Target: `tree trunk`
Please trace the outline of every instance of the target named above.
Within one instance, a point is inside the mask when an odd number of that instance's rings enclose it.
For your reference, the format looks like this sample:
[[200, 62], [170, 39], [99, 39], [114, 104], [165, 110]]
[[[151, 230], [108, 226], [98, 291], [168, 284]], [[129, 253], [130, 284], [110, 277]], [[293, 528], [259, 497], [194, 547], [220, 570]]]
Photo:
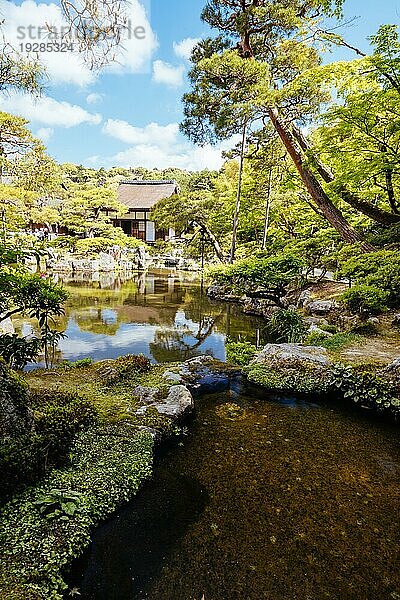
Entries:
[[236, 200], [234, 217], [233, 224], [232, 239], [232, 243], [230, 257], [230, 263], [232, 264], [235, 260], [237, 237], [241, 204], [242, 183], [243, 177], [244, 156], [246, 140], [247, 124], [246, 122], [243, 126], [242, 139], [241, 145], [240, 160], [238, 183], [237, 194]]
[[194, 220], [193, 224], [199, 226], [202, 231], [206, 235], [213, 247], [218, 259], [223, 263], [227, 261], [221, 247], [216, 237], [212, 231], [204, 224]]
[[[362, 200], [343, 186], [338, 187], [335, 191], [340, 195], [343, 200], [358, 211], [370, 218], [378, 223], [388, 226], [400, 222], [400, 216], [396, 206], [393, 188], [390, 195], [390, 177], [386, 177], [388, 188], [389, 202], [391, 206], [393, 213], [376, 207], [367, 202]], [[329, 183], [333, 182], [335, 178], [331, 170], [314, 155], [313, 158], [318, 173], [325, 182]], [[311, 150], [311, 146], [307, 139], [304, 135], [297, 127], [293, 126], [292, 131], [295, 138], [302, 150], [306, 151]]]
[[353, 193], [343, 187], [339, 187], [338, 192], [346, 203], [378, 223], [387, 226], [393, 225], [400, 222], [400, 214], [395, 214], [384, 210], [360, 199]]
[[271, 122], [279, 135], [295, 166], [307, 190], [327, 220], [338, 232], [345, 241], [351, 244], [360, 242], [363, 248], [366, 252], [374, 250], [373, 246], [364, 241], [361, 235], [353, 229], [344, 217], [340, 210], [335, 206], [325, 192], [320, 183], [312, 171], [305, 166], [302, 154], [302, 150], [288, 126], [280, 116], [277, 108], [270, 108], [268, 111]]
[[269, 227], [270, 209], [271, 201], [272, 179], [272, 174], [273, 170], [271, 165], [268, 182], [267, 196], [265, 210], [265, 215], [264, 228], [263, 237], [262, 250], [266, 250], [268, 231]]

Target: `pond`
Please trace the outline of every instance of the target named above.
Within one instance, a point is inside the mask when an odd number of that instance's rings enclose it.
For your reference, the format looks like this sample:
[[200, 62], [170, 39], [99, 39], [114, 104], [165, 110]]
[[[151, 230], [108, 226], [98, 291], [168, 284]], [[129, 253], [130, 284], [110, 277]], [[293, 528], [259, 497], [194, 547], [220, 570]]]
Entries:
[[[154, 363], [185, 360], [198, 355], [207, 354], [224, 361], [226, 337], [246, 339], [258, 345], [265, 341], [265, 321], [259, 318], [243, 315], [238, 307], [208, 300], [199, 275], [175, 271], [159, 271], [138, 274], [127, 280], [113, 273], [92, 276], [85, 274], [75, 278], [61, 277], [56, 278], [70, 293], [64, 317], [57, 319], [57, 329], [65, 331], [66, 337], [58, 345], [57, 360], [74, 361], [89, 357], [95, 360], [111, 359], [128, 354], [144, 354]], [[17, 329], [25, 335], [32, 331], [33, 325], [27, 320], [16, 321]]]
[[[374, 421], [364, 414], [347, 412], [331, 404], [272, 396], [237, 381], [226, 391], [198, 398], [195, 416], [184, 439], [178, 441], [159, 458], [153, 477], [134, 500], [94, 532], [90, 549], [74, 567], [71, 583], [83, 600], [339, 600], [396, 600], [400, 598], [399, 547], [400, 454], [396, 429], [390, 425]], [[231, 411], [232, 401], [240, 406], [240, 410]]]

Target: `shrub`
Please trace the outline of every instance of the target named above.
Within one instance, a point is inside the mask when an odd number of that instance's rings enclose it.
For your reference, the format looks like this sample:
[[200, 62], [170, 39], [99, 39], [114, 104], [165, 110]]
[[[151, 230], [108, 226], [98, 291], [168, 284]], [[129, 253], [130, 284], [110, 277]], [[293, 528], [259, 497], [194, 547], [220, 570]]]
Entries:
[[226, 349], [227, 359], [230, 363], [241, 366], [246, 365], [253, 359], [257, 351], [257, 347], [250, 342], [246, 341], [235, 341], [228, 339], [226, 343]]
[[37, 358], [40, 352], [42, 344], [38, 338], [28, 339], [20, 337], [16, 334], [4, 334], [0, 336], [0, 355], [11, 368], [18, 370], [23, 370], [28, 362], [34, 362]]
[[0, 444], [0, 471], [2, 475], [2, 485], [0, 491], [0, 500], [4, 501], [19, 488], [34, 483], [45, 474], [46, 470], [63, 462], [68, 455], [71, 444], [76, 434], [94, 423], [97, 418], [97, 412], [89, 401], [74, 394], [42, 391], [33, 393], [29, 399], [30, 405], [33, 410], [34, 420], [32, 430], [27, 430], [12, 438], [4, 440]]
[[348, 290], [342, 294], [341, 299], [344, 304], [351, 312], [369, 315], [379, 314], [386, 311], [388, 309], [387, 305], [389, 298], [389, 292], [383, 290], [371, 285], [358, 285]]
[[108, 252], [111, 247], [116, 246], [133, 249], [140, 246], [144, 246], [144, 242], [135, 238], [130, 237], [121, 232], [121, 233], [112, 238], [102, 237], [79, 239], [75, 244], [75, 251], [79, 254], [88, 256], [102, 252]]
[[297, 343], [302, 342], [307, 332], [307, 327], [302, 316], [297, 311], [289, 309], [283, 309], [274, 313], [269, 321], [267, 326], [270, 333], [279, 343]]
[[282, 299], [286, 294], [290, 286], [296, 284], [300, 279], [303, 266], [303, 262], [300, 259], [289, 254], [281, 254], [276, 256], [267, 258], [256, 258], [241, 260], [232, 265], [219, 266], [209, 270], [208, 273], [214, 283], [230, 286], [232, 290], [242, 294], [245, 293], [253, 297], [265, 298], [281, 307]]
[[400, 264], [398, 251], [392, 250], [380, 250], [380, 251], [363, 254], [357, 254], [346, 260], [341, 264], [340, 271], [341, 276], [346, 277], [360, 285], [364, 285], [373, 286], [388, 293], [388, 299], [390, 304], [394, 306], [398, 305], [400, 296]]
[[[20, 598], [26, 600], [30, 598], [60, 600], [67, 587], [62, 578], [63, 573], [74, 557], [78, 556], [89, 543], [91, 529], [137, 492], [141, 483], [152, 474], [153, 436], [144, 432], [134, 432], [131, 427], [108, 426], [103, 428], [94, 427], [78, 435], [71, 450], [71, 463], [68, 469], [52, 471], [39, 487], [29, 489], [15, 498], [3, 510], [0, 522], [0, 580], [1, 598], [5, 600]], [[20, 595], [16, 597], [16, 589]]]
[[26, 431], [29, 427], [31, 420], [28, 405], [28, 395], [27, 386], [23, 380], [5, 364], [4, 360], [0, 358], [0, 439], [13, 437]]
[[136, 374], [144, 373], [150, 370], [151, 364], [148, 358], [142, 355], [128, 355], [120, 357], [114, 361], [100, 366], [100, 375], [105, 381], [107, 385], [112, 385], [117, 383]]
[[332, 389], [339, 391], [342, 398], [350, 400], [356, 404], [363, 406], [398, 417], [400, 414], [400, 400], [397, 396], [396, 390], [392, 384], [385, 379], [365, 370], [365, 367], [356, 368], [346, 365], [336, 364], [330, 372], [329, 384]]

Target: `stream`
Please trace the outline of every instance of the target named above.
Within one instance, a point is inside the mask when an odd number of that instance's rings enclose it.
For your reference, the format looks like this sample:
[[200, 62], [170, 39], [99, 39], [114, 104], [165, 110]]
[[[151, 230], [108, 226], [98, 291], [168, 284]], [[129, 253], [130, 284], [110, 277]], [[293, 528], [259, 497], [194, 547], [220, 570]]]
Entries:
[[[132, 501], [94, 532], [91, 546], [83, 557], [75, 563], [69, 584], [80, 592], [82, 600], [322, 600], [396, 600], [400, 598], [399, 547], [400, 455], [397, 430], [394, 426], [373, 420], [369, 415], [350, 411], [328, 403], [272, 395], [236, 380], [229, 389], [197, 398], [195, 414], [186, 435], [164, 450], [157, 461], [152, 479]], [[233, 402], [241, 407], [232, 409]]]

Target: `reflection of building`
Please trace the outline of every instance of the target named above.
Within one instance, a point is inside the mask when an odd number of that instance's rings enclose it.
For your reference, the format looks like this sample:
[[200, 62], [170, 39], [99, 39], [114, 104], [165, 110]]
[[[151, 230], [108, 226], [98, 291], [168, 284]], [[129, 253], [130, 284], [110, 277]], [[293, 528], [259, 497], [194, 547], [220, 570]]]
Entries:
[[120, 202], [126, 205], [128, 209], [127, 213], [113, 222], [116, 227], [121, 227], [126, 234], [153, 244], [156, 240], [167, 240], [174, 237], [175, 233], [171, 228], [169, 231], [163, 230], [157, 230], [154, 222], [149, 219], [150, 212], [157, 202], [178, 193], [178, 187], [176, 181], [122, 181], [119, 187], [118, 193]]

